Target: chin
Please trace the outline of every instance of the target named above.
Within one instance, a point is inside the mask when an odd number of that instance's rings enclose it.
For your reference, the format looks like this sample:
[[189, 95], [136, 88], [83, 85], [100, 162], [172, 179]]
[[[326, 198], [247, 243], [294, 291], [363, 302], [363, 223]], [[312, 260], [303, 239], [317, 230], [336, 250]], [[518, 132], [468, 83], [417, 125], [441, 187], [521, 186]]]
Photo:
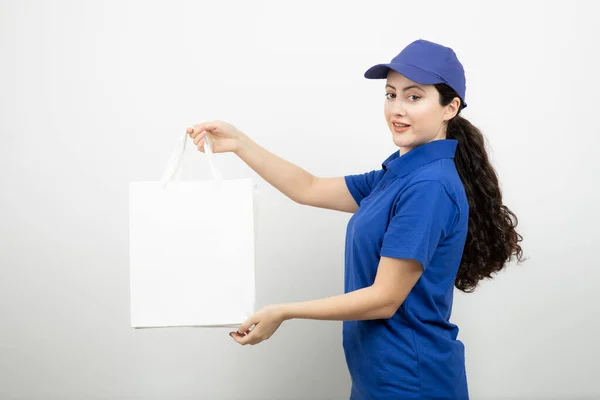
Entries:
[[394, 144], [399, 147], [406, 148], [411, 148], [417, 145], [418, 141], [411, 137], [405, 136], [403, 135], [405, 134], [400, 134], [393, 132], [392, 136]]

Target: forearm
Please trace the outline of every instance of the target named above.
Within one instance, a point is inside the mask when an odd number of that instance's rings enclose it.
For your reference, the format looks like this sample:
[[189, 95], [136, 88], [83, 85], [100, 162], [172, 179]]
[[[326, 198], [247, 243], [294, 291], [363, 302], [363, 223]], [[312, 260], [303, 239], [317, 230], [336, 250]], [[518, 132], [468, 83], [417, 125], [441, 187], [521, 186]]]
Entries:
[[304, 195], [313, 182], [314, 176], [305, 170], [282, 158], [270, 152], [256, 143], [245, 134], [241, 134], [235, 153], [250, 167], [255, 171], [270, 184], [295, 202], [301, 203]]
[[383, 319], [391, 317], [395, 311], [392, 303], [375, 285], [344, 294], [311, 301], [281, 304], [280, 307], [285, 319], [292, 319], [296, 318], [303, 319], [328, 320], [362, 320]]

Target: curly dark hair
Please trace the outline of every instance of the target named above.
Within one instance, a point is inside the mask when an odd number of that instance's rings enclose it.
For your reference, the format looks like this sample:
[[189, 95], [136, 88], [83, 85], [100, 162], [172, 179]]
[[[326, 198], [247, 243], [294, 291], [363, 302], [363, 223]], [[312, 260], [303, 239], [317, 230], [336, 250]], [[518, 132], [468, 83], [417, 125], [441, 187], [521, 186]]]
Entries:
[[[459, 175], [464, 185], [469, 206], [468, 232], [460, 266], [455, 281], [455, 287], [464, 292], [469, 293], [474, 291], [479, 281], [485, 278], [492, 278], [492, 275], [503, 269], [506, 263], [516, 257], [518, 263], [524, 261], [520, 243], [524, 239], [515, 230], [518, 220], [515, 214], [502, 203], [502, 194], [496, 172], [489, 161], [481, 131], [467, 120], [459, 115], [462, 108], [462, 101], [457, 116], [448, 121], [446, 138], [458, 140], [458, 144], [454, 160]], [[442, 106], [446, 106], [459, 95], [449, 86], [443, 83], [434, 85], [439, 93], [439, 101]]]

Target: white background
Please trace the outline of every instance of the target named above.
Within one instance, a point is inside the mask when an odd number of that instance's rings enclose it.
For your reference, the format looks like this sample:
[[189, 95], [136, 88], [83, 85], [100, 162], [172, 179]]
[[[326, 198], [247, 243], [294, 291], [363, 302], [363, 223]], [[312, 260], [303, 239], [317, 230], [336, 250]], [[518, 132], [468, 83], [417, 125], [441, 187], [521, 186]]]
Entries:
[[[129, 324], [128, 226], [128, 182], [159, 179], [180, 136], [188, 125], [218, 118], [234, 124], [264, 147], [319, 176], [338, 176], [375, 169], [395, 149], [383, 117], [384, 80], [367, 80], [362, 75], [371, 65], [390, 61], [404, 46], [420, 37], [453, 47], [467, 70], [467, 108], [463, 114], [485, 133], [490, 157], [499, 174], [505, 204], [517, 214], [527, 263], [511, 263], [494, 280], [484, 282], [473, 295], [457, 294], [452, 320], [460, 326], [459, 338], [465, 343], [470, 390], [472, 399], [567, 399], [600, 397], [599, 373], [600, 289], [598, 162], [599, 55], [596, 1], [435, 2], [405, 1], [324, 1], [280, 2], [1, 1], [0, 10], [0, 399], [343, 399], [348, 397], [350, 383], [341, 346], [341, 322], [295, 320], [286, 322], [269, 342], [241, 348], [227, 334], [229, 330], [188, 328], [133, 330]], [[261, 200], [257, 246], [257, 305], [313, 299], [342, 293], [344, 233], [349, 214], [299, 206], [278, 193], [231, 153], [215, 157], [225, 178], [254, 177], [259, 182]], [[205, 179], [211, 176], [203, 154], [191, 148], [185, 158], [183, 179]]]

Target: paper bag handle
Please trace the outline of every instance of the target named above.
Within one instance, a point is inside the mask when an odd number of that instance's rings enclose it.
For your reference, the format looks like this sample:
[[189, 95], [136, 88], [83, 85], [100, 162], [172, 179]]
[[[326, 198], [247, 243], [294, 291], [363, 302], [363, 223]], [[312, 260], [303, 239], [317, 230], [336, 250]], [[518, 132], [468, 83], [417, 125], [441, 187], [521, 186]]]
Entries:
[[[161, 183], [164, 189], [169, 182], [179, 178], [181, 170], [181, 165], [184, 157], [188, 134], [184, 133], [173, 152], [161, 179]], [[207, 134], [204, 143], [204, 149], [211, 172], [213, 178], [217, 183], [221, 183], [222, 177], [219, 171], [216, 167], [213, 160], [213, 155], [210, 140]]]

